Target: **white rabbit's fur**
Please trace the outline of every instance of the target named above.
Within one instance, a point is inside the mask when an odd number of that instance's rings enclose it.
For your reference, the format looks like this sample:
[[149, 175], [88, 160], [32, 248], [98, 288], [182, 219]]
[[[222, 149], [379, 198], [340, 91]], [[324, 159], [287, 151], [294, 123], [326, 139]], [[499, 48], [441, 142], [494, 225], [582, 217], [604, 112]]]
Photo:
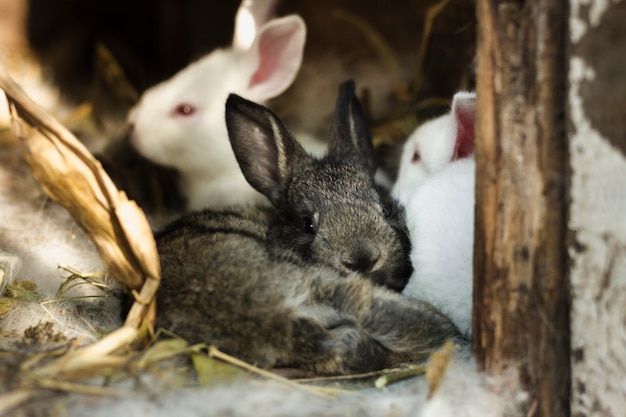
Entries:
[[411, 258], [414, 268], [414, 272], [403, 292], [407, 298], [427, 301], [434, 305], [451, 320], [464, 335], [471, 336], [472, 318], [472, 268], [474, 225], [474, 204], [475, 162], [473, 158], [454, 161], [425, 181], [415, 191], [406, 204], [407, 219], [412, 245]]
[[[395, 197], [404, 202], [408, 200], [414, 188], [418, 186], [429, 176], [450, 162], [450, 156], [446, 151], [454, 146], [449, 142], [455, 140], [454, 136], [447, 134], [452, 117], [449, 113], [421, 124], [409, 137], [403, 147], [397, 179], [392, 191]], [[422, 160], [421, 164], [413, 160], [416, 152], [420, 153]], [[433, 137], [437, 137], [437, 141], [431, 141]]]
[[[302, 19], [295, 14], [269, 21], [261, 27], [252, 45], [245, 50], [246, 41], [237, 38], [237, 33], [242, 31], [241, 22], [247, 19], [238, 18], [233, 47], [216, 50], [182, 70], [170, 79], [147, 90], [138, 104], [129, 114], [128, 120], [131, 131], [131, 141], [136, 149], [147, 158], [163, 165], [175, 168], [180, 172], [182, 190], [188, 201], [188, 208], [194, 209], [210, 206], [215, 207], [239, 203], [264, 202], [265, 198], [248, 185], [239, 168], [229, 143], [224, 118], [224, 104], [229, 93], [236, 93], [251, 100], [263, 102], [282, 93], [291, 84], [300, 68], [307, 29]], [[262, 8], [249, 7], [249, 1], [244, 1], [241, 8], [247, 7], [248, 14], [258, 12]], [[189, 106], [190, 114], [183, 115], [180, 106]]]
[[459, 92], [454, 95], [453, 102], [449, 113], [422, 124], [408, 139], [404, 147], [397, 181], [392, 190], [393, 195], [405, 206], [412, 247], [411, 256], [414, 272], [403, 292], [406, 297], [430, 302], [451, 319], [464, 335], [471, 336], [473, 268], [474, 205], [475, 162], [473, 157], [474, 143], [474, 122], [475, 92]]
[[242, 0], [235, 17], [235, 31], [232, 42], [232, 47], [236, 49], [247, 50], [252, 46], [259, 31], [265, 22], [269, 21], [274, 8], [275, 8], [277, 0]]
[[443, 168], [453, 160], [465, 155], [458, 155], [457, 142], [457, 133], [469, 119], [473, 121], [473, 105], [475, 98], [475, 92], [457, 92], [454, 97], [451, 112], [421, 124], [409, 137], [404, 145], [399, 168], [398, 177], [392, 191], [393, 195], [402, 202], [406, 202], [413, 190], [427, 178]]

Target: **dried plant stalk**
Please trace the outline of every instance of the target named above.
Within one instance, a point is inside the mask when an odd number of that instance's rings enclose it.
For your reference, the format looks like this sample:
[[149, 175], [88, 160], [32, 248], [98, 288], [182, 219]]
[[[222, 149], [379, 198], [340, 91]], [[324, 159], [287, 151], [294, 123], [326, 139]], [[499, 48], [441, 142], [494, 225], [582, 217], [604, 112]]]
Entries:
[[430, 362], [426, 369], [426, 376], [429, 386], [429, 391], [427, 397], [429, 399], [433, 397], [439, 388], [450, 364], [454, 353], [454, 343], [449, 339], [441, 348], [430, 355]]
[[[11, 114], [13, 133], [20, 141], [25, 158], [30, 165], [33, 175], [51, 199], [55, 200], [67, 209], [77, 223], [95, 244], [106, 267], [116, 280], [133, 291], [136, 300], [123, 326], [91, 345], [71, 351], [33, 371], [34, 383], [30, 389], [26, 387], [0, 396], [0, 414], [17, 406], [30, 398], [36, 397], [41, 387], [58, 389], [68, 382], [59, 378], [72, 373], [95, 371], [104, 365], [119, 362], [113, 355], [139, 337], [141, 322], [153, 320], [155, 309], [154, 299], [160, 278], [160, 270], [156, 244], [147, 220], [141, 209], [122, 192], [118, 190], [98, 162], [76, 137], [29, 98], [4, 70], [0, 69], [0, 87], [6, 94]], [[43, 380], [47, 384], [37, 384]]]
[[126, 288], [133, 290], [142, 303], [132, 309], [126, 324], [137, 328], [147, 312], [155, 312], [153, 307], [148, 308], [153, 302], [160, 277], [160, 271], [156, 245], [148, 222], [142, 210], [122, 192], [117, 189], [98, 161], [89, 152], [80, 141], [56, 120], [30, 99], [3, 70], [0, 74], [0, 87], [6, 94], [12, 119], [12, 127], [15, 135], [20, 140], [25, 158], [30, 165], [33, 175], [51, 199], [55, 200], [67, 209], [77, 223], [95, 244], [108, 271]]
[[442, 0], [427, 8], [422, 33], [420, 44], [418, 51], [418, 58], [417, 69], [412, 84], [412, 91], [414, 95], [423, 86], [424, 79], [426, 55], [428, 50], [428, 46], [433, 29], [434, 23], [439, 15], [447, 6], [450, 2], [450, 0]]

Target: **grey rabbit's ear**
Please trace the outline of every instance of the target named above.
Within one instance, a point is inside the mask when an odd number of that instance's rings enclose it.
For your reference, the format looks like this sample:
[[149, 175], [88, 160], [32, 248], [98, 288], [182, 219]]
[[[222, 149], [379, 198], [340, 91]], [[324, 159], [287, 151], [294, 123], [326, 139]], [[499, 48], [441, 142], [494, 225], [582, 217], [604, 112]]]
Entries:
[[355, 83], [351, 79], [342, 83], [340, 87], [335, 111], [331, 138], [329, 146], [329, 155], [335, 156], [342, 159], [351, 158], [363, 164], [368, 172], [373, 176], [376, 170], [376, 166], [374, 150], [371, 139], [371, 135], [366, 117], [358, 99], [355, 94]]
[[233, 150], [243, 174], [250, 185], [263, 194], [273, 203], [277, 203], [282, 189], [291, 173], [290, 167], [299, 166], [309, 157], [301, 146], [286, 129], [279, 118], [267, 108], [231, 93], [226, 102], [226, 125]]

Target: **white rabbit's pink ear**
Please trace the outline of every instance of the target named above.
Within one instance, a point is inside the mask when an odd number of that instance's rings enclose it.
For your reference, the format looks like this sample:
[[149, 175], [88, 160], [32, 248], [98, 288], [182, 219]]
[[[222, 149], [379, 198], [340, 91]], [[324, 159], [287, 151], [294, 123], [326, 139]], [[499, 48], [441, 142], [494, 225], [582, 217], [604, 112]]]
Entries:
[[232, 44], [233, 49], [247, 50], [251, 47], [262, 26], [269, 21], [272, 15], [277, 0], [242, 0], [235, 18], [235, 27]]
[[475, 93], [471, 92], [459, 92], [454, 95], [452, 107], [452, 112], [456, 125], [456, 142], [452, 160], [455, 160], [468, 157], [474, 153], [475, 139]]
[[261, 102], [277, 96], [289, 87], [295, 78], [301, 66], [306, 34], [306, 27], [302, 18], [296, 15], [290, 15], [285, 17], [272, 20], [262, 28], [249, 52], [251, 61], [255, 70], [250, 79], [246, 95], [250, 99]]

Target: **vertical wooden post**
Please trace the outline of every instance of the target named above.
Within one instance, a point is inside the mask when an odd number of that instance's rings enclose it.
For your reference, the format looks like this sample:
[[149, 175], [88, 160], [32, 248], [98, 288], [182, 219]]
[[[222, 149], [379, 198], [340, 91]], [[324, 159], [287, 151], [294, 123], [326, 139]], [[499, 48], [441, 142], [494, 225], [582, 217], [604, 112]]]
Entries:
[[498, 374], [504, 365], [516, 367], [530, 396], [529, 410], [533, 416], [557, 417], [569, 415], [570, 370], [569, 327], [569, 302], [566, 241], [568, 196], [568, 157], [565, 127], [566, 91], [566, 52], [568, 5], [566, 0], [509, 1], [477, 0], [478, 40], [476, 154], [476, 225], [474, 260], [474, 348], [479, 364], [489, 373]]

